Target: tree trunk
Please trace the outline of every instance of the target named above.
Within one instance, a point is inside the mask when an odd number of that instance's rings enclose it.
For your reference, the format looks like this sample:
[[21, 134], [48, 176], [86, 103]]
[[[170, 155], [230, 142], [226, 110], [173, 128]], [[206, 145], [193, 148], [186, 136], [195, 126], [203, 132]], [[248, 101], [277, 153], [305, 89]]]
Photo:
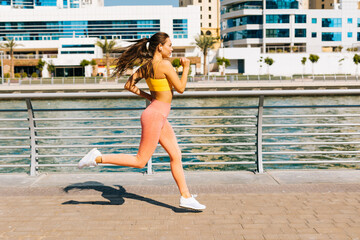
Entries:
[[110, 77], [109, 60], [109, 53], [106, 53], [106, 61], [105, 59], [106, 63], [106, 69], [107, 77]]
[[14, 57], [12, 51], [10, 56], [11, 58], [11, 68], [10, 73], [11, 71], [11, 78], [14, 78], [14, 58], [13, 60]]
[[206, 61], [207, 57], [207, 53], [205, 51], [204, 56], [204, 75], [208, 74], [207, 73], [207, 66]]

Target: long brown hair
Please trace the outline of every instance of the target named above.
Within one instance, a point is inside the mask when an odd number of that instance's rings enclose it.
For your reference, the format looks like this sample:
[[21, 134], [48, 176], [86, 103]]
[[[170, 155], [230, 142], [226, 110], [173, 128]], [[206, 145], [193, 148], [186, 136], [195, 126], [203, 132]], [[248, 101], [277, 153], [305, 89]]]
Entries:
[[140, 70], [143, 78], [154, 77], [154, 73], [152, 65], [152, 60], [156, 50], [156, 49], [159, 44], [165, 45], [166, 39], [170, 36], [166, 33], [162, 32], [158, 32], [149, 38], [143, 38], [139, 40], [134, 40], [135, 43], [127, 47], [126, 49], [116, 61], [116, 67], [113, 75], [120, 75], [124, 73], [128, 69], [133, 68], [136, 64], [141, 66]]

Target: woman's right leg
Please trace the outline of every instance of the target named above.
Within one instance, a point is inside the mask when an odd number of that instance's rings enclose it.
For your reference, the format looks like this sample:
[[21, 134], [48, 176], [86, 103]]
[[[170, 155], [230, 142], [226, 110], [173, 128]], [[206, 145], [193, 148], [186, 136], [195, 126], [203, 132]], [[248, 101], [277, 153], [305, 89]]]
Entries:
[[136, 156], [125, 154], [106, 154], [102, 155], [102, 163], [107, 164], [113, 164], [123, 166], [133, 167], [138, 168], [143, 168], [149, 160], [156, 148], [160, 138], [161, 130], [163, 126], [164, 122], [164, 117], [161, 113], [149, 110], [144, 111], [141, 117], [141, 124], [142, 128], [141, 139], [139, 148], [138, 152]]

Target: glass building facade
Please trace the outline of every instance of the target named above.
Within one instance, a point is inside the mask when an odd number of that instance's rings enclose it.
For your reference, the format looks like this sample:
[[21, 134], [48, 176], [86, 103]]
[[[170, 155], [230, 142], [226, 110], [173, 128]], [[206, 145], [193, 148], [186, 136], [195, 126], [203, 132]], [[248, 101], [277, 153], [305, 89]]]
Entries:
[[239, 31], [231, 32], [227, 33], [224, 38], [224, 42], [235, 40], [239, 40], [253, 38], [262, 38], [262, 30], [241, 30], [243, 31]]
[[322, 41], [341, 41], [341, 32], [323, 32], [322, 35]]
[[271, 38], [282, 38], [289, 37], [290, 33], [289, 29], [266, 29], [266, 37]]
[[301, 15], [296, 14], [295, 17], [295, 23], [306, 23], [306, 15], [305, 14], [301, 14]]
[[[0, 22], [0, 41], [4, 41], [4, 37], [8, 37], [10, 39], [14, 38], [17, 40], [57, 40], [61, 38], [84, 37], [92, 37], [103, 38], [103, 36], [109, 39], [138, 39], [151, 36], [152, 35], [160, 30], [160, 20], [116, 20], [112, 21], [106, 20], [104, 21], [59, 21], [25, 22]], [[182, 21], [173, 26], [178, 37], [187, 37], [187, 20], [179, 20]]]
[[227, 21], [227, 25], [229, 28], [239, 26], [250, 24], [262, 24], [262, 16], [258, 15], [249, 15], [244, 17], [229, 19]]
[[286, 14], [287, 15], [283, 14], [278, 14], [280, 15], [266, 15], [266, 23], [289, 23], [290, 21], [290, 15]]
[[342, 27], [342, 19], [340, 18], [322, 18], [322, 27]]
[[33, 9], [35, 5], [36, 6], [57, 6], [57, 0], [0, 0], [0, 6], [11, 6], [11, 5], [15, 8], [29, 9]]
[[173, 30], [174, 38], [188, 38], [188, 23], [187, 19], [173, 19]]
[[304, 38], [306, 37], [306, 29], [295, 29], [295, 37]]
[[272, 1], [267, 0], [266, 3], [266, 9], [299, 9], [299, 2], [294, 0], [270, 0]]

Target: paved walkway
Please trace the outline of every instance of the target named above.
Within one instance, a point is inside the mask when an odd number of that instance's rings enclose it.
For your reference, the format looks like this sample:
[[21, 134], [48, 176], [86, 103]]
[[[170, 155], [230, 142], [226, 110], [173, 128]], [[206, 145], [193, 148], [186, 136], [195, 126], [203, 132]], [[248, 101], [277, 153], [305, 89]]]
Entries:
[[224, 239], [285, 240], [298, 239], [333, 239], [338, 240], [345, 239], [360, 240], [360, 170], [339, 170], [335, 171], [325, 170], [293, 171], [272, 171], [262, 174], [254, 174], [250, 172], [186, 172], [187, 180], [192, 192], [198, 194], [198, 200], [208, 206], [204, 212], [194, 212], [178, 208], [178, 194], [170, 173], [159, 173], [149, 176], [137, 173], [71, 174], [53, 174], [30, 177], [26, 175], [0, 175], [0, 239], [131, 239], [202, 239], [211, 240]]

